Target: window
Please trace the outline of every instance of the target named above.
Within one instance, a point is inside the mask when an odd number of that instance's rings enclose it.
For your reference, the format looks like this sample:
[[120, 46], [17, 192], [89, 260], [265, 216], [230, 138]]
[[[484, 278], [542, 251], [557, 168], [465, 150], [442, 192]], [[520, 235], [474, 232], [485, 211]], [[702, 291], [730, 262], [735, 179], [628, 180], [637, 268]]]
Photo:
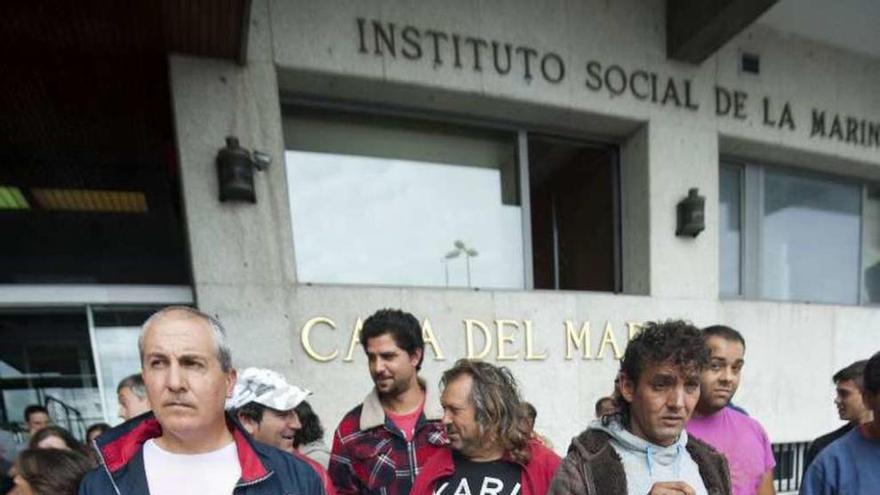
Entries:
[[[0, 308], [0, 426], [14, 433], [25, 431], [23, 412], [26, 405], [39, 404], [46, 406], [53, 421], [69, 430], [79, 439], [84, 437], [87, 426], [97, 422], [119, 424], [116, 388], [121, 379], [141, 369], [137, 342], [141, 326], [148, 316], [167, 304], [192, 304], [188, 296], [181, 296], [172, 291], [163, 293], [153, 292], [151, 297], [163, 303], [146, 303], [135, 306], [92, 306]], [[20, 435], [16, 435], [16, 442], [27, 441]], [[129, 291], [129, 297], [137, 300], [136, 294]]]
[[0, 310], [0, 420], [5, 424], [24, 423], [23, 410], [30, 404], [46, 404], [54, 420], [81, 438], [85, 425], [104, 420], [90, 343], [87, 317], [84, 311], [75, 309], [39, 310]]
[[82, 50], [84, 40], [70, 40], [70, 44], [59, 48], [51, 68], [32, 66], [28, 56], [9, 62], [4, 71], [4, 95], [23, 104], [3, 105], [0, 153], [0, 220], [4, 242], [0, 242], [0, 285], [190, 285], [191, 272], [176, 151], [167, 57], [159, 52], [132, 57]]
[[872, 293], [880, 283], [880, 275], [873, 266], [880, 266], [880, 243], [877, 238], [880, 212], [874, 189], [860, 183], [812, 173], [800, 173], [784, 169], [749, 164], [743, 165], [723, 164], [720, 173], [720, 289], [723, 296], [741, 296], [766, 299], [841, 304], [855, 304], [878, 301], [880, 294]]
[[102, 371], [97, 375], [101, 381], [105, 416], [105, 421], [114, 425], [121, 422], [118, 413], [117, 387], [121, 380], [132, 374], [142, 371], [138, 345], [141, 326], [153, 312], [159, 309], [155, 307], [139, 308], [99, 308], [92, 309], [92, 348], [96, 354], [95, 365]]
[[741, 266], [741, 190], [742, 186], [741, 171], [737, 168], [729, 166], [721, 166], [719, 218], [720, 244], [721, 248], [720, 267], [721, 295], [735, 295], [741, 293], [741, 280], [740, 276]]
[[609, 148], [529, 135], [518, 129], [499, 130], [364, 113], [326, 111], [322, 109], [286, 107], [284, 120], [285, 156], [298, 281], [308, 283], [511, 289], [539, 288], [613, 290], [617, 288], [615, 213], [616, 157]]

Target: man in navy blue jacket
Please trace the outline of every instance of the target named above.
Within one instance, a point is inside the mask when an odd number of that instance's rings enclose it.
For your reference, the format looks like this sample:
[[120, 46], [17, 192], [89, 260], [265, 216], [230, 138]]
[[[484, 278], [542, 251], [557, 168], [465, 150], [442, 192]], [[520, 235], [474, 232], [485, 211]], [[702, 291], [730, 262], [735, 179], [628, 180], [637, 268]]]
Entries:
[[324, 494], [324, 488], [319, 475], [306, 462], [274, 448], [254, 442], [235, 420], [226, 416], [224, 409], [225, 399], [231, 394], [236, 378], [222, 325], [215, 319], [199, 311], [185, 307], [170, 307], [159, 311], [145, 322], [138, 342], [144, 381], [153, 411], [132, 419], [100, 436], [94, 444], [102, 465], [87, 475], [80, 487], [80, 495], [128, 494], [203, 495]]

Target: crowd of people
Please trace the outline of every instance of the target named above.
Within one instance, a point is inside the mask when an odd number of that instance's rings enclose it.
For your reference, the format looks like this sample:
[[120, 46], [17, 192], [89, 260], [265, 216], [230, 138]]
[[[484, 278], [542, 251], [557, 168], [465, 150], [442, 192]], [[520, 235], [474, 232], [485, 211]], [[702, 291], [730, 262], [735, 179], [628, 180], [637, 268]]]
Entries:
[[[628, 343], [611, 394], [595, 402], [595, 419], [571, 442], [563, 459], [534, 428], [538, 409], [524, 400], [511, 370], [484, 361], [461, 359], [443, 373], [437, 389], [420, 375], [425, 345], [417, 318], [405, 311], [384, 308], [364, 321], [360, 337], [374, 385], [364, 399], [343, 417], [327, 447], [321, 422], [306, 399], [312, 392], [292, 384], [277, 371], [261, 368], [234, 369], [223, 326], [216, 318], [189, 307], [169, 307], [155, 313], [144, 323], [138, 342], [142, 371], [122, 380], [117, 389], [121, 426], [92, 425], [83, 444], [63, 428], [51, 424], [49, 413], [42, 405], [28, 406], [24, 415], [30, 441], [11, 465], [3, 466], [4, 480], [0, 492], [21, 495], [223, 494], [540, 495], [774, 495], [774, 458], [768, 436], [759, 422], [733, 403], [745, 363], [746, 341], [733, 327], [713, 326], [701, 330], [682, 320], [650, 322]], [[868, 359], [851, 364], [834, 375], [839, 416], [848, 424], [813, 441], [806, 455], [801, 495], [863, 495], [880, 493], [880, 351]]]

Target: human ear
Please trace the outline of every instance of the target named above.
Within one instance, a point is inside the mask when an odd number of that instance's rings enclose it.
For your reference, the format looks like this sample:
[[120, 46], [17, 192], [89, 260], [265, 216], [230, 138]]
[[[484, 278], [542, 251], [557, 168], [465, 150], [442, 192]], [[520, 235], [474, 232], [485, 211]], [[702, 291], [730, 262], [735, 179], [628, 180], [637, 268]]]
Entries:
[[624, 373], [620, 373], [619, 378], [619, 388], [621, 395], [626, 401], [631, 403], [634, 399], [636, 386], [635, 382], [631, 379]]
[[227, 374], [226, 379], [227, 383], [226, 392], [226, 398], [232, 398], [233, 394], [234, 387], [237, 380], [237, 370], [233, 369]]

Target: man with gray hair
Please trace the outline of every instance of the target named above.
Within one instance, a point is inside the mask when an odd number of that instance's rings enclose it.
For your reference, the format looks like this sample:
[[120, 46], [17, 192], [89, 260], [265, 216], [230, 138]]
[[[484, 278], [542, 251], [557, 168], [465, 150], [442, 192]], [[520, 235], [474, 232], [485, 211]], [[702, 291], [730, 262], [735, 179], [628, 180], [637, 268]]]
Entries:
[[117, 387], [117, 395], [119, 407], [118, 413], [119, 417], [126, 421], [132, 418], [151, 410], [151, 406], [147, 397], [146, 390], [141, 373], [137, 373], [128, 376], [121, 380]]
[[236, 421], [226, 416], [224, 409], [225, 401], [232, 393], [236, 378], [223, 327], [218, 320], [193, 308], [177, 306], [162, 309], [146, 320], [138, 341], [144, 385], [153, 410], [106, 432], [97, 439], [95, 444], [101, 467], [87, 474], [80, 487], [80, 495], [129, 494], [150, 494], [251, 495], [269, 493], [325, 493], [320, 477], [306, 462], [272, 447], [254, 441]]

